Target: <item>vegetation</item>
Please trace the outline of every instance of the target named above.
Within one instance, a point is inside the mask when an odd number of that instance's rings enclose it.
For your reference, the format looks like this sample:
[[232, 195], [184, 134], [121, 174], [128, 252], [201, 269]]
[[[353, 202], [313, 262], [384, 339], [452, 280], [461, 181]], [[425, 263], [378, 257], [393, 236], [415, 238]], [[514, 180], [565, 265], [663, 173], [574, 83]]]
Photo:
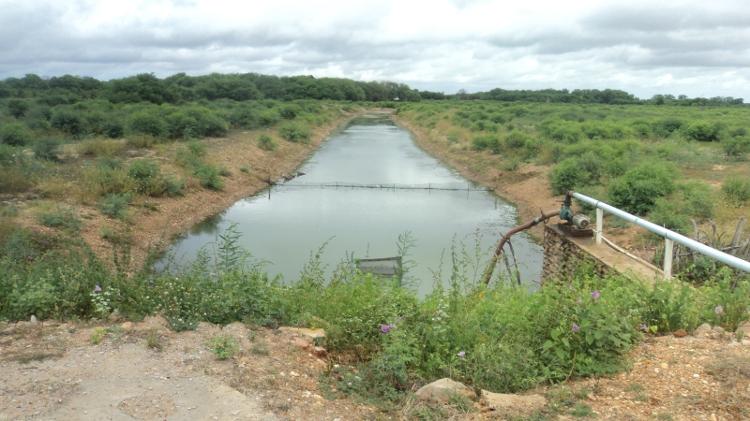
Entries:
[[[683, 281], [645, 285], [618, 276], [601, 278], [581, 267], [570, 283], [547, 282], [537, 293], [502, 282], [487, 287], [472, 277], [472, 270], [455, 266], [450, 287], [438, 287], [421, 300], [410, 290], [357, 271], [346, 262], [329, 278], [324, 278], [314, 258], [295, 283], [282, 285], [267, 277], [261, 265], [236, 246], [237, 232], [224, 232], [211, 258], [205, 253], [190, 267], [177, 274], [125, 274], [109, 271], [81, 247], [69, 247], [65, 255], [44, 246], [28, 231], [14, 230], [2, 248], [0, 263], [0, 319], [27, 319], [32, 313], [41, 318], [106, 318], [112, 311], [136, 319], [155, 312], [164, 315], [174, 330], [193, 329], [200, 320], [223, 324], [236, 321], [268, 326], [287, 324], [326, 328], [326, 347], [333, 357], [355, 362], [356, 372], [344, 365], [334, 369], [330, 378], [340, 392], [397, 403], [416, 385], [447, 375], [480, 388], [509, 392], [522, 391], [544, 383], [561, 382], [571, 377], [606, 375], [625, 368], [625, 353], [645, 335], [667, 333], [680, 329], [692, 330], [704, 321], [731, 330], [750, 316], [750, 279], [725, 270], [699, 287]], [[230, 358], [239, 351], [237, 342], [228, 336], [216, 336], [207, 345], [219, 359]], [[147, 337], [148, 346], [157, 350], [161, 345], [156, 332]], [[92, 334], [92, 342], [99, 343], [108, 334], [103, 329]], [[29, 258], [18, 259], [19, 252]]]

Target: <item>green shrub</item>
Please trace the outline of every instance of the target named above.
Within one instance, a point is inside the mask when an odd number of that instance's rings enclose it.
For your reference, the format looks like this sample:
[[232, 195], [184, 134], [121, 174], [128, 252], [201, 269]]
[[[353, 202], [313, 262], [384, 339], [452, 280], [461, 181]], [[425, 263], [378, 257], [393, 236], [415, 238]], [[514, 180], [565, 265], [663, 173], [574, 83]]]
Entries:
[[678, 185], [677, 188], [679, 195], [674, 200], [687, 215], [700, 219], [708, 219], [714, 216], [715, 201], [713, 192], [710, 186], [703, 182], [697, 181], [690, 181]]
[[699, 141], [718, 141], [720, 138], [720, 126], [716, 123], [711, 123], [704, 121], [698, 121], [691, 123], [686, 127], [685, 132], [687, 138]]
[[47, 227], [60, 228], [72, 231], [78, 231], [81, 226], [81, 221], [70, 209], [58, 207], [54, 209], [40, 212], [37, 216], [38, 222]]
[[31, 133], [27, 127], [18, 123], [11, 123], [9, 124], [5, 124], [0, 127], [0, 143], [13, 146], [23, 146], [30, 142], [31, 138]]
[[158, 163], [148, 159], [140, 159], [132, 161], [128, 169], [128, 175], [136, 182], [136, 192], [147, 195], [158, 196], [164, 193], [165, 188], [164, 183]]
[[276, 149], [277, 145], [274, 141], [270, 136], [264, 134], [264, 135], [259, 136], [258, 141], [258, 146], [262, 149], [268, 151], [272, 151]]
[[223, 181], [221, 178], [221, 172], [219, 168], [213, 165], [204, 163], [197, 166], [194, 171], [194, 175], [198, 178], [200, 184], [204, 187], [213, 190], [221, 190], [223, 187]]
[[231, 358], [240, 351], [238, 341], [234, 337], [227, 335], [218, 335], [213, 337], [208, 341], [207, 346], [215, 355], [218, 360], [225, 360]]
[[83, 136], [86, 132], [85, 122], [78, 111], [66, 108], [61, 108], [55, 110], [51, 118], [51, 125], [65, 133], [77, 138]]
[[122, 194], [112, 193], [105, 196], [101, 201], [99, 205], [99, 208], [102, 213], [110, 217], [118, 219], [124, 219], [127, 215], [127, 209], [131, 201], [131, 195], [126, 193]]
[[309, 141], [310, 135], [310, 131], [309, 127], [301, 123], [297, 122], [286, 122], [279, 126], [278, 130], [281, 137], [291, 142], [301, 142], [305, 143]]
[[11, 99], [7, 102], [7, 106], [9, 114], [15, 118], [22, 118], [30, 108], [29, 103], [21, 99], [13, 98], [15, 99]]
[[164, 178], [164, 194], [171, 197], [180, 196], [184, 194], [185, 185], [185, 181], [177, 178], [173, 176], [168, 176]]
[[662, 137], [667, 137], [678, 130], [683, 127], [684, 123], [682, 120], [675, 118], [667, 118], [654, 122], [652, 126], [653, 133], [657, 136]]
[[77, 145], [77, 149], [78, 153], [85, 156], [98, 157], [107, 157], [111, 158], [120, 154], [124, 151], [125, 146], [121, 141], [100, 139], [88, 139], [81, 142]]
[[649, 215], [649, 219], [656, 224], [681, 233], [684, 234], [688, 233], [691, 226], [689, 218], [682, 206], [674, 201], [663, 197], [661, 197], [656, 200], [653, 208]]
[[281, 117], [276, 109], [270, 108], [271, 109], [266, 109], [258, 113], [257, 119], [260, 127], [268, 127], [272, 126], [280, 121]]
[[479, 151], [488, 150], [493, 153], [497, 154], [501, 152], [501, 145], [500, 141], [497, 136], [489, 135], [480, 135], [482, 136], [477, 136], [472, 139], [472, 149]]
[[82, 184], [86, 186], [86, 190], [97, 197], [112, 193], [126, 193], [136, 190], [135, 180], [129, 176], [127, 171], [121, 165], [121, 160], [104, 158], [98, 160], [95, 165], [90, 165], [85, 168], [82, 176], [83, 180]]
[[33, 149], [35, 156], [39, 159], [51, 161], [57, 161], [58, 159], [57, 153], [58, 153], [59, 144], [56, 140], [50, 139], [41, 139], [33, 144]]
[[750, 150], [750, 138], [744, 137], [734, 137], [730, 138], [722, 139], [721, 143], [723, 149], [725, 153], [728, 157], [736, 158], [740, 158], [745, 156]]
[[550, 174], [550, 181], [552, 189], [555, 194], [563, 194], [570, 190], [598, 183], [602, 170], [600, 166], [600, 159], [592, 153], [587, 153], [582, 156], [566, 158], [554, 167]]
[[162, 117], [156, 114], [152, 111], [147, 111], [145, 110], [134, 113], [129, 120], [129, 128], [131, 132], [139, 134], [146, 134], [158, 138], [163, 137], [167, 132], [167, 127]]
[[513, 150], [521, 149], [526, 147], [527, 143], [531, 142], [531, 138], [526, 134], [522, 132], [518, 131], [511, 131], [508, 135], [505, 140], [504, 144], [506, 148]]
[[750, 179], [737, 177], [732, 177], [725, 180], [721, 188], [723, 194], [729, 202], [738, 207], [745, 205], [750, 199]]
[[114, 139], [118, 139], [123, 137], [125, 133], [125, 128], [123, 124], [119, 121], [114, 120], [114, 121], [110, 119], [104, 123], [103, 130], [103, 134], [110, 138]]
[[649, 212], [654, 206], [657, 199], [665, 196], [674, 191], [673, 170], [664, 164], [656, 163], [645, 163], [628, 170], [624, 175], [613, 180], [608, 187], [608, 193], [613, 205], [635, 214], [643, 215]]

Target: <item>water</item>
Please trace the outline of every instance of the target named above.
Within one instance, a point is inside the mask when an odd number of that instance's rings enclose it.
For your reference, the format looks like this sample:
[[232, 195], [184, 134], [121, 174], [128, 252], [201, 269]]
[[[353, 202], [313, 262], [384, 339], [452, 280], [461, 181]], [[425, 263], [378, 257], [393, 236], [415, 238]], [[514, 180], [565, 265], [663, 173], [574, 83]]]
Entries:
[[[222, 213], [206, 220], [174, 242], [169, 254], [178, 262], [189, 262], [201, 248], [215, 241], [218, 233], [234, 222], [242, 235], [240, 242], [256, 258], [268, 261], [267, 271], [272, 275], [280, 275], [287, 281], [296, 279], [312, 252], [326, 244], [323, 260], [330, 271], [347, 256], [362, 258], [396, 256], [398, 235], [409, 231], [415, 242], [408, 258], [418, 263], [409, 273], [413, 285], [422, 295], [430, 290], [442, 269], [442, 283], [449, 276], [452, 244], [474, 256], [477, 243], [481, 252], [481, 263], [469, 267], [469, 274], [480, 276], [491, 250], [501, 234], [517, 224], [515, 208], [489, 192], [465, 190], [477, 187], [418, 148], [408, 132], [384, 117], [361, 117], [331, 137], [300, 169], [305, 175], [252, 197], [238, 201]], [[522, 280], [531, 285], [540, 279], [542, 250], [524, 234], [513, 240]], [[322, 184], [345, 183], [416, 185], [459, 188], [463, 191], [296, 187], [291, 184]]]

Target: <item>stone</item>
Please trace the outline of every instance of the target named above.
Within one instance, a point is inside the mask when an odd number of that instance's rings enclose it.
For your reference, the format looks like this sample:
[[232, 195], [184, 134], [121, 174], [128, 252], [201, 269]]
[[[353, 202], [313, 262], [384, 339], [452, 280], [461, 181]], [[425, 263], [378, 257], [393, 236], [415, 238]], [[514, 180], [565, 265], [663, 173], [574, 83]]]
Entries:
[[221, 327], [217, 325], [211, 323], [205, 322], [199, 322], [196, 327], [195, 332], [204, 335], [215, 335], [219, 333], [221, 329]]
[[725, 338], [725, 330], [720, 326], [714, 326], [712, 330], [712, 334], [714, 338]]
[[323, 347], [319, 346], [315, 346], [313, 349], [313, 354], [318, 357], [321, 358], [325, 357], [327, 354], [327, 350]]
[[476, 399], [476, 393], [470, 388], [462, 383], [453, 380], [448, 378], [443, 378], [428, 384], [420, 388], [416, 393], [417, 398], [424, 401], [439, 403], [448, 403], [456, 396], [463, 397], [472, 400]]
[[33, 325], [39, 324], [36, 316], [35, 315], [31, 315], [30, 319], [30, 323]]
[[495, 393], [484, 390], [482, 392], [481, 403], [498, 414], [506, 417], [511, 416], [517, 417], [531, 414], [544, 408], [547, 403], [546, 399], [541, 395], [536, 394], [528, 395], [507, 394]]
[[694, 330], [693, 335], [693, 336], [697, 337], [706, 338], [710, 338], [712, 335], [712, 329], [711, 325], [707, 323], [704, 323]]
[[750, 339], [750, 321], [745, 321], [739, 325], [735, 333], [736, 333], [739, 338]]
[[280, 327], [279, 330], [283, 332], [294, 334], [307, 338], [313, 341], [321, 340], [326, 337], [325, 330], [321, 329], [316, 329], [293, 327]]
[[675, 337], [680, 338], [688, 336], [688, 333], [683, 329], [679, 329], [675, 331], [674, 330], [673, 335]]
[[132, 322], [128, 321], [129, 322], [125, 322], [120, 325], [121, 328], [126, 331], [132, 331], [134, 326]]
[[119, 311], [120, 310], [115, 309], [107, 318], [109, 322], [111, 322], [116, 323], [122, 321], [122, 317]]

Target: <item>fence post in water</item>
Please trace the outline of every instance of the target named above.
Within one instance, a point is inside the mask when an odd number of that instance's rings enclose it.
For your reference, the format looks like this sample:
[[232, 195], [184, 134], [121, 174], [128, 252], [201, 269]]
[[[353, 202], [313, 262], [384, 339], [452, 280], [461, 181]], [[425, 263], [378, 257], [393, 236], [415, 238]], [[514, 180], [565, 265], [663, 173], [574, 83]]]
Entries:
[[598, 208], [596, 210], [596, 229], [595, 238], [597, 246], [602, 244], [603, 229], [604, 213], [602, 209]]
[[674, 242], [670, 238], [665, 238], [664, 262], [663, 271], [665, 279], [671, 279], [672, 277], [673, 248]]

